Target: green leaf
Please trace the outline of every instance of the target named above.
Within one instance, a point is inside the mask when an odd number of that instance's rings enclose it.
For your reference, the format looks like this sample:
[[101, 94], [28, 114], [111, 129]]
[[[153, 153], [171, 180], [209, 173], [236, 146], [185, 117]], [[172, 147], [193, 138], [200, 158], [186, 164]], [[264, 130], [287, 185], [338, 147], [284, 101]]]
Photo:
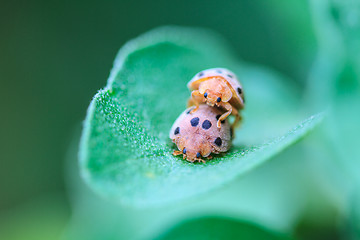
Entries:
[[[275, 120], [283, 124], [273, 126], [280, 133], [284, 132], [284, 126], [290, 127], [288, 123], [293, 123], [296, 115], [288, 109], [296, 109], [296, 98], [284, 93], [292, 87], [282, 89], [279, 79], [269, 71], [241, 64], [235, 60], [225, 42], [215, 34], [203, 30], [168, 27], [150, 32], [132, 41], [120, 50], [106, 88], [98, 92], [90, 104], [84, 126], [80, 148], [80, 165], [82, 176], [91, 187], [99, 193], [123, 203], [135, 205], [158, 205], [194, 196], [220, 186], [247, 172], [262, 163], [299, 139], [317, 124], [322, 119], [321, 115], [312, 116], [277, 138], [268, 139], [275, 133], [263, 134], [262, 126], [271, 127]], [[226, 67], [238, 74], [243, 81], [245, 88], [252, 89], [246, 93], [250, 108], [244, 112], [245, 119], [243, 131], [249, 133], [242, 136], [242, 129], [237, 131], [234, 146], [229, 153], [218, 156], [204, 164], [194, 164], [173, 156], [172, 152], [175, 148], [168, 138], [168, 132], [173, 122], [185, 108], [189, 92], [186, 87], [186, 82], [197, 72], [208, 67]], [[250, 102], [260, 102], [257, 93], [267, 102], [258, 106]], [[274, 110], [262, 108], [273, 101], [280, 104], [270, 106]], [[252, 128], [246, 128], [247, 122], [257, 121], [260, 125], [247, 124]], [[246, 137], [251, 135], [257, 136], [248, 142]], [[261, 78], [253, 77], [260, 74]]]
[[270, 231], [250, 222], [235, 220], [235, 219], [220, 217], [203, 217], [201, 218], [188, 220], [180, 223], [171, 229], [155, 239], [161, 240], [174, 239], [180, 240], [183, 239], [189, 240], [194, 239], [198, 240], [203, 239], [232, 239], [255, 240], [265, 239], [274, 240], [280, 240], [291, 239], [287, 237]]
[[[74, 138], [68, 152], [66, 161], [67, 165], [66, 176], [67, 189], [72, 207], [72, 216], [65, 233], [65, 239], [151, 239], [185, 218], [203, 216], [204, 214], [225, 216], [237, 219], [245, 219], [270, 229], [286, 233], [291, 233], [303, 214], [304, 206], [308, 204], [309, 198], [319, 199], [318, 191], [314, 185], [311, 171], [308, 166], [309, 161], [304, 161], [304, 152], [303, 144], [297, 144], [292, 148], [279, 154], [276, 160], [268, 163], [226, 185], [200, 197], [180, 202], [175, 205], [166, 205], [157, 208], [139, 209], [118, 204], [101, 197], [89, 189], [79, 175], [79, 169], [76, 163], [80, 130], [78, 136]], [[322, 207], [325, 201], [320, 201]]]

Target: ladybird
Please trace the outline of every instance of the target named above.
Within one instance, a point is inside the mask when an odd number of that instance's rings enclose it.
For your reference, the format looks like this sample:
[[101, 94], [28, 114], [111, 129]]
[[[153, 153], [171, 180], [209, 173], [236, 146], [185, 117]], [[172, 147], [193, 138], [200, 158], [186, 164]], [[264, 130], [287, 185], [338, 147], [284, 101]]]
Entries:
[[200, 104], [196, 112], [191, 112], [195, 107], [193, 106], [185, 110], [177, 119], [174, 123], [170, 131], [169, 136], [176, 145], [179, 151], [175, 150], [172, 155], [178, 155], [183, 154], [183, 158], [191, 162], [197, 161], [204, 162], [203, 158], [211, 159], [210, 153], [214, 153], [217, 154], [221, 152], [225, 152], [231, 147], [232, 133], [232, 129], [226, 119], [219, 122], [222, 126], [221, 128], [217, 128], [216, 124], [224, 112], [222, 109], [215, 107], [211, 107], [205, 104]]
[[188, 82], [187, 86], [192, 92], [188, 104], [190, 106], [195, 105], [193, 112], [197, 111], [200, 103], [205, 102], [210, 106], [215, 106], [220, 107], [226, 110], [221, 116], [217, 122], [217, 127], [221, 129], [221, 122], [231, 114], [235, 116], [235, 120], [232, 125], [234, 128], [241, 118], [238, 110], [244, 109], [245, 100], [242, 86], [234, 73], [227, 69], [223, 68], [212, 68], [210, 69], [204, 70], [198, 73]]

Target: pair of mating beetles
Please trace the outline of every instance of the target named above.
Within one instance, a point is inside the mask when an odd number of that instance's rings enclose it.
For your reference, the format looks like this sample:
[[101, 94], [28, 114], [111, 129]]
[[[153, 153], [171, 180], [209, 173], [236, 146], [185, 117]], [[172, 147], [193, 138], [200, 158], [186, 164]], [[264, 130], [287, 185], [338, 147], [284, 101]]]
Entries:
[[[210, 153], [216, 153], [225, 152], [230, 149], [233, 134], [233, 130], [241, 119], [240, 110], [244, 108], [245, 99], [242, 87], [235, 74], [227, 69], [221, 68], [213, 68], [198, 72], [186, 86], [192, 91], [191, 96], [188, 102], [188, 108], [177, 119], [171, 128], [169, 136], [178, 147], [179, 151], [175, 150], [172, 154], [177, 155], [183, 154], [183, 158], [191, 162], [198, 161], [204, 162], [203, 158], [211, 159]], [[235, 116], [234, 122], [230, 125], [227, 118], [230, 114]]]

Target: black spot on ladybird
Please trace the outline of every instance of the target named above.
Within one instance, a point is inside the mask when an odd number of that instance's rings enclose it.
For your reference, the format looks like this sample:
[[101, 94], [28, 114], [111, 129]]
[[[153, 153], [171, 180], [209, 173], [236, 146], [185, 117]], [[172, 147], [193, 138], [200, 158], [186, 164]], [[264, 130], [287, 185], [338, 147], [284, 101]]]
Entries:
[[238, 87], [237, 90], [240, 95], [241, 95], [242, 91], [242, 89]]
[[201, 72], [198, 74], [198, 77], [202, 77], [204, 74], [205, 73]]
[[199, 118], [198, 117], [194, 117], [196, 118], [193, 118], [190, 120], [191, 126], [196, 127], [197, 126], [199, 122]]
[[186, 148], [183, 149], [183, 154], [186, 154]]
[[210, 121], [209, 120], [205, 120], [202, 124], [202, 128], [206, 130], [210, 128], [212, 125]]
[[180, 133], [180, 129], [181, 128], [177, 127], [174, 132], [175, 136], [176, 135]]
[[202, 155], [198, 152], [196, 155], [197, 158], [200, 158], [201, 156]]
[[220, 147], [222, 143], [222, 141], [220, 137], [217, 137], [214, 142], [216, 145]]
[[223, 72], [220, 70], [215, 71], [220, 74]]
[[204, 96], [206, 99], [208, 95], [205, 91]]
[[233, 76], [229, 74], [227, 74], [228, 77], [233, 78]]
[[233, 137], [233, 128], [230, 128], [230, 136], [232, 140]]
[[220, 102], [221, 100], [221, 98], [219, 96], [217, 99], [217, 102]]
[[[220, 114], [216, 116], [216, 120], [220, 120], [219, 119], [221, 115]], [[222, 120], [221, 123], [225, 123], [225, 120]]]

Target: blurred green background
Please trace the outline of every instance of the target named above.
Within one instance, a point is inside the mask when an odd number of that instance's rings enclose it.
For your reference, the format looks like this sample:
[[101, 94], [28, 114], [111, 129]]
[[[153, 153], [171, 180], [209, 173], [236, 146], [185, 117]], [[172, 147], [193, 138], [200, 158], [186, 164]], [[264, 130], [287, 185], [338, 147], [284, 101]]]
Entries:
[[[117, 51], [125, 42], [155, 27], [165, 25], [174, 25], [204, 27], [217, 31], [227, 39], [240, 59], [269, 67], [288, 77], [289, 81], [306, 94], [315, 90], [318, 86], [308, 87], [307, 82], [314, 72], [313, 65], [317, 61], [319, 49], [323, 50], [324, 39], [316, 39], [319, 27], [314, 21], [314, 2], [301, 0], [281, 1], [271, 0], [267, 1], [235, 0], [213, 1], [189, 0], [175, 1], [110, 1], [2, 1], [0, 3], [0, 80], [1, 112], [0, 157], [1, 161], [0, 176], [0, 229], [15, 230], [17, 225], [49, 223], [50, 236], [54, 233], [60, 234], [71, 214], [68, 195], [65, 189], [65, 160], [75, 132], [79, 129], [91, 99], [98, 89], [104, 86]], [[356, 75], [356, 66], [350, 64], [351, 74], [345, 75], [352, 81]], [[334, 9], [327, 9], [335, 16], [342, 15]], [[48, 201], [54, 203], [53, 207], [47, 205]], [[32, 223], [33, 216], [38, 216], [36, 221]], [[347, 28], [345, 35], [352, 31]]]

